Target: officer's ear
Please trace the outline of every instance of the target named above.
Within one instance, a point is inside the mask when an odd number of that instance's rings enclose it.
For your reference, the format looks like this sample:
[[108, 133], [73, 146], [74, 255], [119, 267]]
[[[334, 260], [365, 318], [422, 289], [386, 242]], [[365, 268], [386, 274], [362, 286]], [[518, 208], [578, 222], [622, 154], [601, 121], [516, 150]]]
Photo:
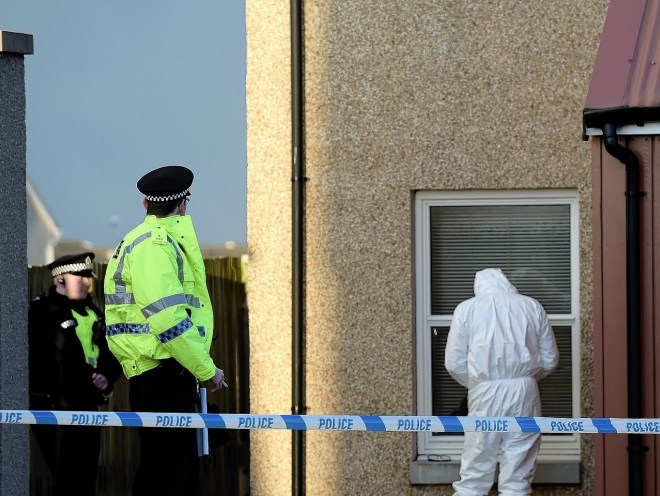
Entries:
[[177, 213], [182, 216], [186, 214], [186, 207], [188, 202], [188, 198], [184, 197], [177, 206]]
[[145, 211], [148, 207], [148, 202], [146, 198], [144, 198], [143, 201], [143, 205], [145, 209]]

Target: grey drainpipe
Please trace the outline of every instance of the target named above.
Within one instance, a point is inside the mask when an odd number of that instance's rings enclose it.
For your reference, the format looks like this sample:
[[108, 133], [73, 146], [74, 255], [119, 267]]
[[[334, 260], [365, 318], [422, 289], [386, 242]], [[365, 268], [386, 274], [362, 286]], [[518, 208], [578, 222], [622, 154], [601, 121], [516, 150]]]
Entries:
[[[641, 320], [640, 259], [640, 198], [643, 194], [640, 190], [639, 162], [634, 152], [619, 144], [615, 125], [610, 123], [603, 126], [603, 136], [606, 151], [625, 165], [626, 177], [626, 267], [627, 301], [627, 325], [628, 417], [633, 418], [642, 418]], [[643, 496], [643, 455], [649, 448], [642, 445], [642, 436], [638, 434], [628, 434], [629, 482], [629, 496]]]
[[[303, 58], [302, 35], [302, 0], [290, 0], [291, 28], [291, 76], [292, 98], [291, 104], [292, 122], [292, 415], [304, 414], [305, 393], [304, 388], [304, 248], [304, 201], [303, 122], [303, 77], [302, 64]], [[305, 480], [304, 445], [305, 436], [303, 430], [292, 430], [292, 495], [297, 496], [304, 496], [305, 489], [304, 484]]]

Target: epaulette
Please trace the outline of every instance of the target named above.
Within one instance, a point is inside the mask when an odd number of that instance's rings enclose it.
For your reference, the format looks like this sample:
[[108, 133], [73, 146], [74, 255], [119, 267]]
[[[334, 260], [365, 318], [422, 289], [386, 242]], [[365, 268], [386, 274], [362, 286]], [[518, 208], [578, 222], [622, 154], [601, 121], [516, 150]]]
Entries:
[[117, 246], [113, 254], [113, 257], [111, 258], [118, 258], [122, 246], [125, 240], [123, 239], [122, 239]]
[[76, 321], [72, 319], [70, 319], [60, 323], [60, 327], [61, 327], [64, 329], [66, 329], [70, 327], [76, 326]]

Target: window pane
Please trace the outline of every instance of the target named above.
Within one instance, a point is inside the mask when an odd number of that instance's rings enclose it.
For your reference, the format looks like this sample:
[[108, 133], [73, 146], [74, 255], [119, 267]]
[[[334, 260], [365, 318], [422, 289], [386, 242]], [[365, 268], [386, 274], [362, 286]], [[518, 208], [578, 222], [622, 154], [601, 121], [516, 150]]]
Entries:
[[553, 373], [539, 382], [539, 388], [541, 396], [542, 406], [542, 415], [548, 417], [565, 417], [570, 418], [573, 416], [572, 401], [572, 351], [571, 330], [571, 326], [553, 326], [559, 354], [559, 359], [558, 366]]
[[[559, 363], [557, 369], [549, 376], [539, 382], [543, 416], [550, 417], [572, 417], [572, 389], [571, 330], [570, 326], [553, 326], [559, 352]], [[446, 370], [444, 364], [445, 350], [449, 327], [431, 327], [431, 336], [432, 372], [432, 415], [443, 416], [450, 415], [467, 416], [467, 389], [463, 387], [453, 380]]]
[[490, 205], [486, 206], [431, 206], [430, 212], [431, 311], [433, 315], [450, 315], [458, 303], [473, 296], [474, 274], [479, 270], [491, 267], [500, 267], [520, 292], [538, 299], [549, 313], [570, 313], [570, 261], [570, 205]]
[[467, 415], [467, 389], [458, 384], [449, 374], [444, 365], [445, 351], [449, 328], [447, 327], [431, 327], [431, 334], [432, 376], [432, 415], [437, 416], [443, 416], [452, 415], [463, 416]]

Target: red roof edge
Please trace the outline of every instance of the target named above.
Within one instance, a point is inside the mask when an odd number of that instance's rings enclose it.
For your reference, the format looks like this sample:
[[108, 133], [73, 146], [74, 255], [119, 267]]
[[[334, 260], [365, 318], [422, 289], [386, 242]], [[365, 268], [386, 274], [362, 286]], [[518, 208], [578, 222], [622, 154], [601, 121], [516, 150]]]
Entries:
[[618, 124], [647, 122], [651, 120], [660, 120], [660, 2], [653, 0], [611, 0], [608, 10], [585, 105], [584, 116], [586, 127], [600, 127], [597, 123], [606, 121]]

